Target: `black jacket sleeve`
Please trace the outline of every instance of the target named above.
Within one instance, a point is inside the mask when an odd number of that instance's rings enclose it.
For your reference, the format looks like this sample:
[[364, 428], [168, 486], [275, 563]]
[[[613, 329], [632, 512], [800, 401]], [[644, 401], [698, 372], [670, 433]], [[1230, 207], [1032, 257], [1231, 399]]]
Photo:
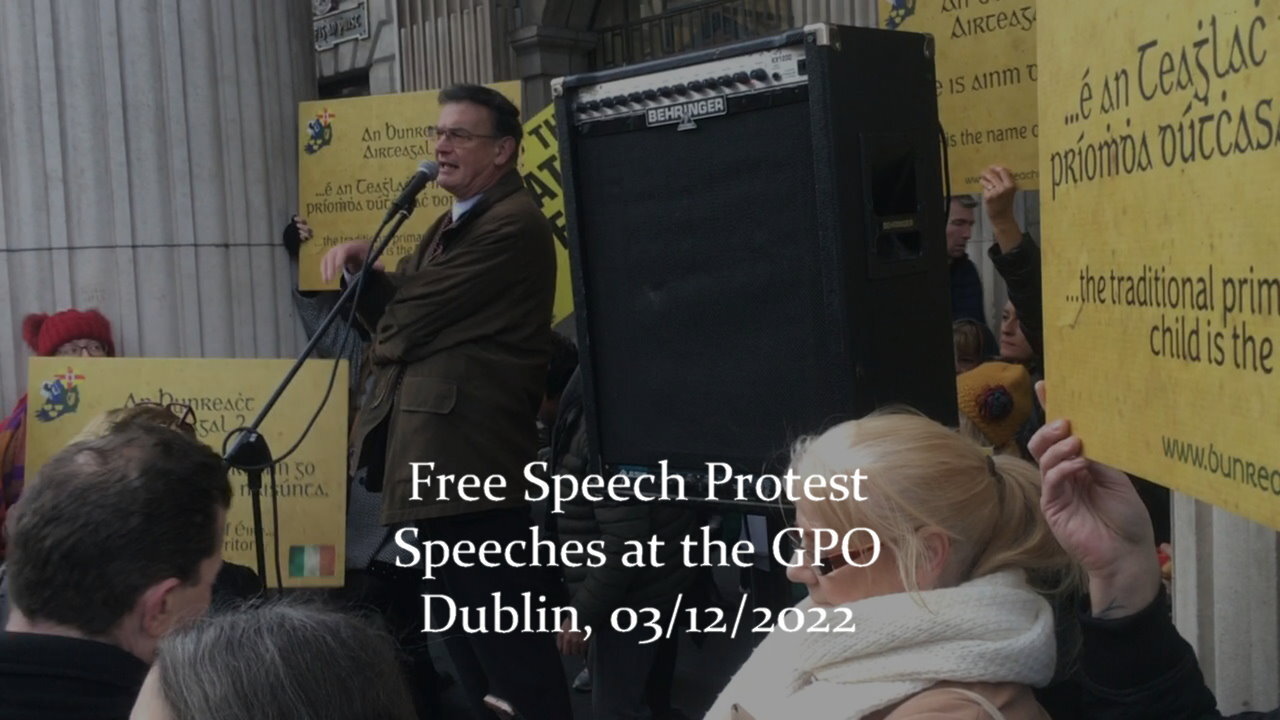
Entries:
[[974, 320], [982, 325], [986, 325], [983, 309], [982, 298], [983, 294], [980, 276], [975, 265], [967, 257], [953, 260], [949, 270], [951, 289], [952, 320], [969, 319]]
[[[1163, 590], [1150, 606], [1135, 615], [1114, 620], [1101, 620], [1090, 616], [1087, 605], [1081, 607], [1083, 690], [1084, 716], [1098, 720], [1206, 720], [1222, 718], [1217, 710], [1215, 697], [1206, 685], [1192, 648], [1178, 633], [1169, 617], [1167, 597]], [[1231, 716], [1233, 720], [1280, 720], [1280, 710], [1267, 713], [1247, 713]]]
[[1022, 242], [1009, 253], [1002, 253], [999, 246], [994, 243], [988, 250], [988, 254], [995, 268], [1006, 283], [1010, 300], [1016, 309], [1024, 333], [1034, 353], [1039, 357], [1043, 357], [1042, 287], [1040, 249], [1031, 236], [1024, 232]]
[[[390, 301], [398, 289], [400, 284], [393, 273], [371, 269], [365, 276], [364, 285], [357, 296], [356, 319], [369, 337], [373, 336]], [[342, 281], [342, 289], [346, 289], [347, 285], [345, 277]]]

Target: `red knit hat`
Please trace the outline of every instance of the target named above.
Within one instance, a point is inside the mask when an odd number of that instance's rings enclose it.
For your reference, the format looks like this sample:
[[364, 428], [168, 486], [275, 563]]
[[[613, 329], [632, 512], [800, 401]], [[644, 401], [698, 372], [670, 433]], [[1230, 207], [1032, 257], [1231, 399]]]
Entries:
[[23, 337], [32, 350], [39, 356], [53, 356], [59, 347], [70, 341], [83, 339], [99, 341], [105, 348], [109, 357], [115, 355], [110, 322], [97, 310], [82, 311], [74, 309], [69, 309], [51, 315], [39, 314], [31, 314], [25, 317], [23, 323]]

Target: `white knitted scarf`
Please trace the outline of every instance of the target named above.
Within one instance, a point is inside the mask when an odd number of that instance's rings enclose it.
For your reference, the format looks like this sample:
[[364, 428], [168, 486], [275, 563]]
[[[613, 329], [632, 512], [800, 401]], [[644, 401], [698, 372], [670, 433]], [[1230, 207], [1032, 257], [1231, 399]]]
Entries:
[[[729, 720], [735, 703], [757, 720], [856, 720], [869, 713], [895, 704], [941, 681], [966, 682], [1011, 682], [1037, 686], [1046, 685], [1053, 675], [1056, 655], [1053, 616], [1049, 603], [1027, 585], [1023, 571], [1011, 570], [986, 576], [953, 588], [875, 597], [839, 606], [852, 612], [855, 633], [784, 632], [776, 629], [758, 647], [706, 715], [707, 720]], [[828, 624], [833, 629], [845, 621], [844, 612], [826, 610]], [[805, 628], [813, 627], [815, 610], [807, 600], [798, 605], [806, 614]]]

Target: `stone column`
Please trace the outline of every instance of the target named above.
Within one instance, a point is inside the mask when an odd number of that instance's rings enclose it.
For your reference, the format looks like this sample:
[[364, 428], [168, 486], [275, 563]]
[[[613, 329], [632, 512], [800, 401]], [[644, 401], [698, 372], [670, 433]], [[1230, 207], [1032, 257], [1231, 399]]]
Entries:
[[515, 56], [517, 76], [522, 80], [523, 107], [527, 116], [536, 113], [551, 102], [550, 81], [555, 78], [587, 71], [588, 54], [595, 49], [597, 38], [590, 27], [600, 1], [588, 2], [569, 0], [526, 0], [522, 6], [525, 25], [510, 33], [508, 39]]
[[550, 82], [554, 78], [588, 71], [586, 55], [596, 47], [596, 37], [594, 33], [552, 26], [541, 25], [522, 27], [511, 34], [510, 41], [516, 56], [517, 71], [522, 82], [523, 102], [528, 115], [536, 112], [551, 103]]
[[1280, 706], [1280, 533], [1179, 493], [1173, 493], [1173, 573], [1174, 619], [1181, 633], [1195, 647], [1205, 679], [1217, 696], [1219, 709], [1225, 716], [1248, 710], [1267, 711]]
[[119, 350], [127, 355], [272, 357], [291, 355], [300, 344], [289, 292], [289, 266], [278, 235], [297, 203], [297, 101], [313, 96], [315, 86], [308, 3], [247, 0], [7, 0], [0, 29], [0, 200], [0, 295], [5, 307], [0, 334], [0, 398], [7, 409], [25, 383], [25, 351], [18, 327], [26, 312], [98, 307], [113, 321]]

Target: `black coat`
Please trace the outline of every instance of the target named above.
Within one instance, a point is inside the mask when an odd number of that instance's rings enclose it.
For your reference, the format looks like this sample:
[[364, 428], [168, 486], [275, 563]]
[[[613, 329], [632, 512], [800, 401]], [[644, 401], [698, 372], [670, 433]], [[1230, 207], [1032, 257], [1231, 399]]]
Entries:
[[[380, 452], [384, 458], [383, 523], [392, 524], [525, 505], [528, 486], [523, 471], [538, 453], [536, 418], [542, 396], [550, 351], [556, 264], [552, 228], [514, 168], [485, 193], [455, 224], [443, 214], [393, 273], [372, 272], [358, 305], [359, 317], [374, 337], [369, 356], [373, 387], [371, 399], [361, 407], [352, 431], [350, 471], [354, 472], [370, 452]], [[447, 475], [503, 476], [507, 490], [494, 492], [498, 500], [462, 498], [455, 484], [434, 483], [414, 501], [414, 462], [434, 462], [434, 468], [421, 473], [437, 478]], [[364, 443], [379, 437], [379, 429], [385, 430], [385, 442]]]
[[147, 663], [122, 649], [104, 642], [52, 635], [0, 631], [0, 720], [127, 720], [149, 669]]
[[974, 320], [984, 326], [987, 324], [983, 310], [983, 291], [978, 270], [971, 260], [966, 256], [951, 260], [949, 268], [951, 295], [952, 319], [956, 321], [964, 319]]
[[[1215, 697], [1206, 685], [1192, 648], [1177, 632], [1169, 616], [1167, 598], [1163, 591], [1151, 606], [1134, 615], [1113, 620], [1101, 620], [1091, 617], [1086, 606], [1080, 611], [1083, 640], [1081, 660], [1084, 676], [1083, 704], [1088, 718], [1099, 720], [1205, 720], [1223, 718], [1217, 709]], [[1250, 712], [1229, 716], [1234, 720], [1280, 720], [1280, 709], [1269, 712]]]

